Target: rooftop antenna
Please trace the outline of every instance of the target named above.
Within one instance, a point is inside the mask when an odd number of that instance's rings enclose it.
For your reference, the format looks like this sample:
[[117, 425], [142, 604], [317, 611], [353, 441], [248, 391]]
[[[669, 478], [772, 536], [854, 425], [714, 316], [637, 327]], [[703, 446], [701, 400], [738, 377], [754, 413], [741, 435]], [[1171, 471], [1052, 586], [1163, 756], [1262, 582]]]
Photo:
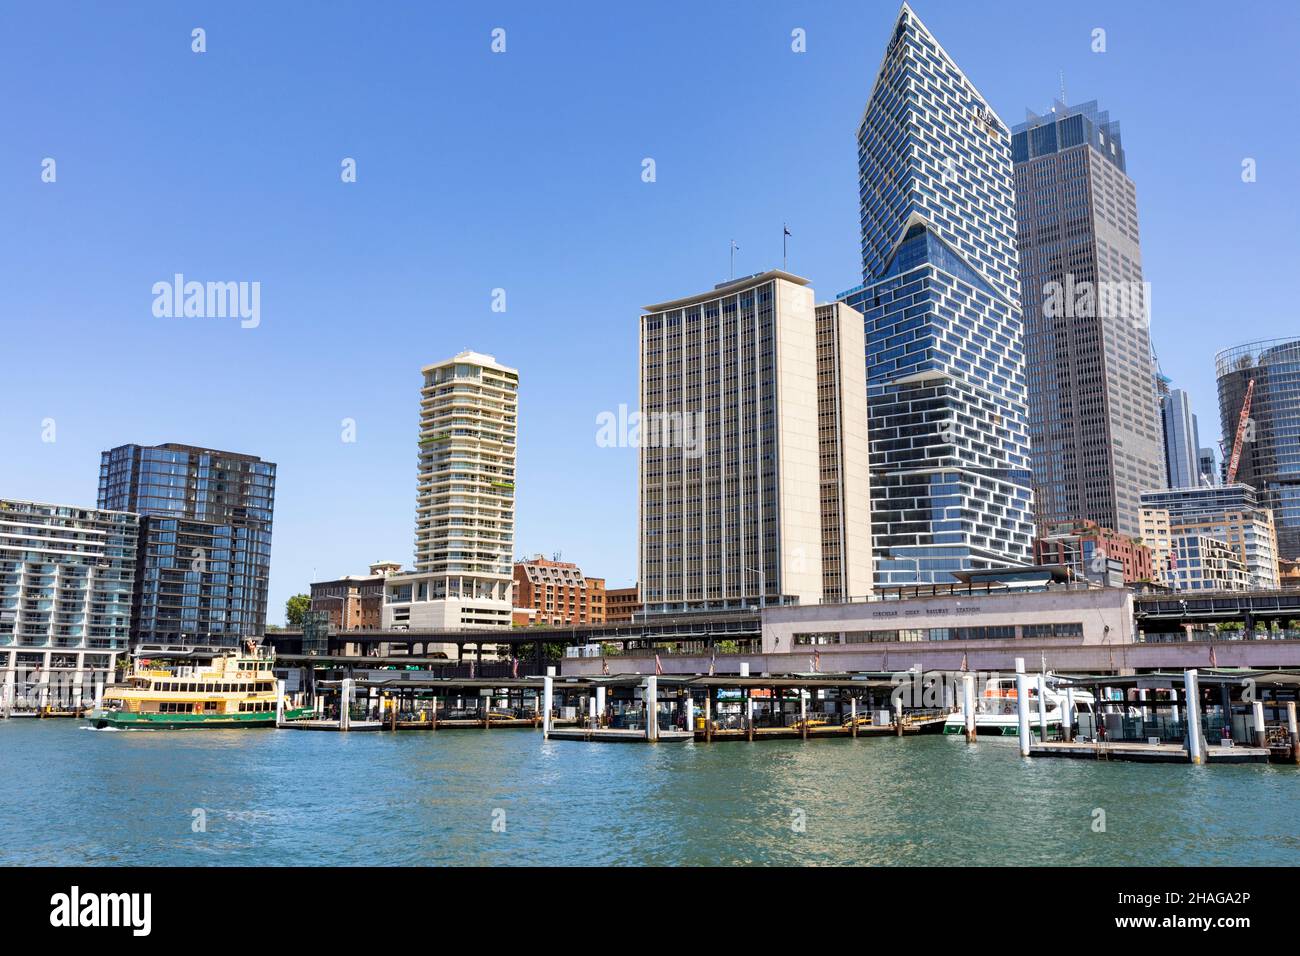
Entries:
[[738, 245], [733, 238], [730, 242], [730, 258], [731, 266], [730, 264], [731, 273], [730, 278], [734, 281], [734, 260], [735, 252], [738, 251]]
[[1059, 71], [1060, 93], [1060, 101], [1063, 105], [1067, 105], [1066, 93], [1066, 89], [1063, 70]]

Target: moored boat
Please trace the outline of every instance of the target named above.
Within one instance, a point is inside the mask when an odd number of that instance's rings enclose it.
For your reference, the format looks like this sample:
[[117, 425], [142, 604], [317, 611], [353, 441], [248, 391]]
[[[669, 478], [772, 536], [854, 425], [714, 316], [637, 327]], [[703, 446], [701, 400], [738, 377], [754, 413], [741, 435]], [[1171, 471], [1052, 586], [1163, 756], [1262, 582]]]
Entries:
[[[208, 663], [195, 663], [192, 659], [154, 657], [135, 657], [122, 683], [107, 687], [100, 702], [85, 719], [98, 729], [174, 729], [204, 727], [217, 728], [275, 726], [280, 695], [273, 670], [274, 652], [249, 642], [244, 649], [215, 654]], [[301, 709], [284, 708], [284, 719], [297, 719], [305, 714]]]
[[[1000, 678], [988, 681], [982, 691], [976, 698], [975, 731], [978, 735], [1017, 736], [1019, 732], [1016, 678]], [[1047, 725], [1050, 733], [1059, 730], [1068, 701], [1065, 682], [1049, 674], [1046, 683], [1045, 701], [1039, 699], [1037, 675], [1030, 675], [1028, 680], [1029, 718], [1031, 727], [1036, 734], [1040, 728], [1045, 704]], [[1073, 693], [1074, 710], [1071, 716], [1071, 724], [1078, 727], [1080, 714], [1092, 715], [1094, 699], [1093, 693], [1076, 688]], [[965, 730], [964, 710], [959, 709], [948, 716], [943, 727], [943, 734], [962, 734]]]

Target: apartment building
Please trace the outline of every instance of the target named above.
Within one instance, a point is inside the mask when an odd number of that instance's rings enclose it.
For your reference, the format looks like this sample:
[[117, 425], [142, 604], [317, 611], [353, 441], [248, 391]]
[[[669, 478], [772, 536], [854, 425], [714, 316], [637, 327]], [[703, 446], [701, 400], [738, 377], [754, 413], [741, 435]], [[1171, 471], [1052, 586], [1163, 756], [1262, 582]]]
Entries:
[[136, 576], [140, 520], [134, 513], [0, 498], [0, 713], [47, 708], [69, 710], [93, 703], [113, 677], [118, 656], [127, 653]]
[[466, 350], [445, 361], [423, 367], [420, 409], [414, 571], [388, 575], [382, 618], [384, 628], [509, 628], [512, 620], [512, 558], [514, 538], [515, 478], [519, 374], [489, 355]]

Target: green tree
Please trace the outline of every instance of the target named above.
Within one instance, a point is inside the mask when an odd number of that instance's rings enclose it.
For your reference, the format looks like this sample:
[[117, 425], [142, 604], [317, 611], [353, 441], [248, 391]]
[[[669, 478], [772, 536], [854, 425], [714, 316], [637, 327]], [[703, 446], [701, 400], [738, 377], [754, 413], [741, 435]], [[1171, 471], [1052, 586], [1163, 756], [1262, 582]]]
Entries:
[[287, 626], [291, 628], [301, 628], [305, 614], [310, 610], [310, 597], [306, 594], [299, 593], [292, 596], [286, 601], [285, 611]]

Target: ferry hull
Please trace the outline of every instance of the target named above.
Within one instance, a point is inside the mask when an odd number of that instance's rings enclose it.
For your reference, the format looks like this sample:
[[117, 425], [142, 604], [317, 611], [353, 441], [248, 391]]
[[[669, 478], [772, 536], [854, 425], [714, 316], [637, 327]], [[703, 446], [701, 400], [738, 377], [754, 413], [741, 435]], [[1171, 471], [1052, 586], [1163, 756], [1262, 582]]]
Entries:
[[[174, 714], [152, 713], [110, 712], [93, 711], [86, 719], [91, 726], [97, 729], [174, 729], [274, 727], [276, 720], [275, 712], [238, 713], [234, 714]], [[285, 720], [297, 719], [305, 714], [305, 709], [285, 709]]]

